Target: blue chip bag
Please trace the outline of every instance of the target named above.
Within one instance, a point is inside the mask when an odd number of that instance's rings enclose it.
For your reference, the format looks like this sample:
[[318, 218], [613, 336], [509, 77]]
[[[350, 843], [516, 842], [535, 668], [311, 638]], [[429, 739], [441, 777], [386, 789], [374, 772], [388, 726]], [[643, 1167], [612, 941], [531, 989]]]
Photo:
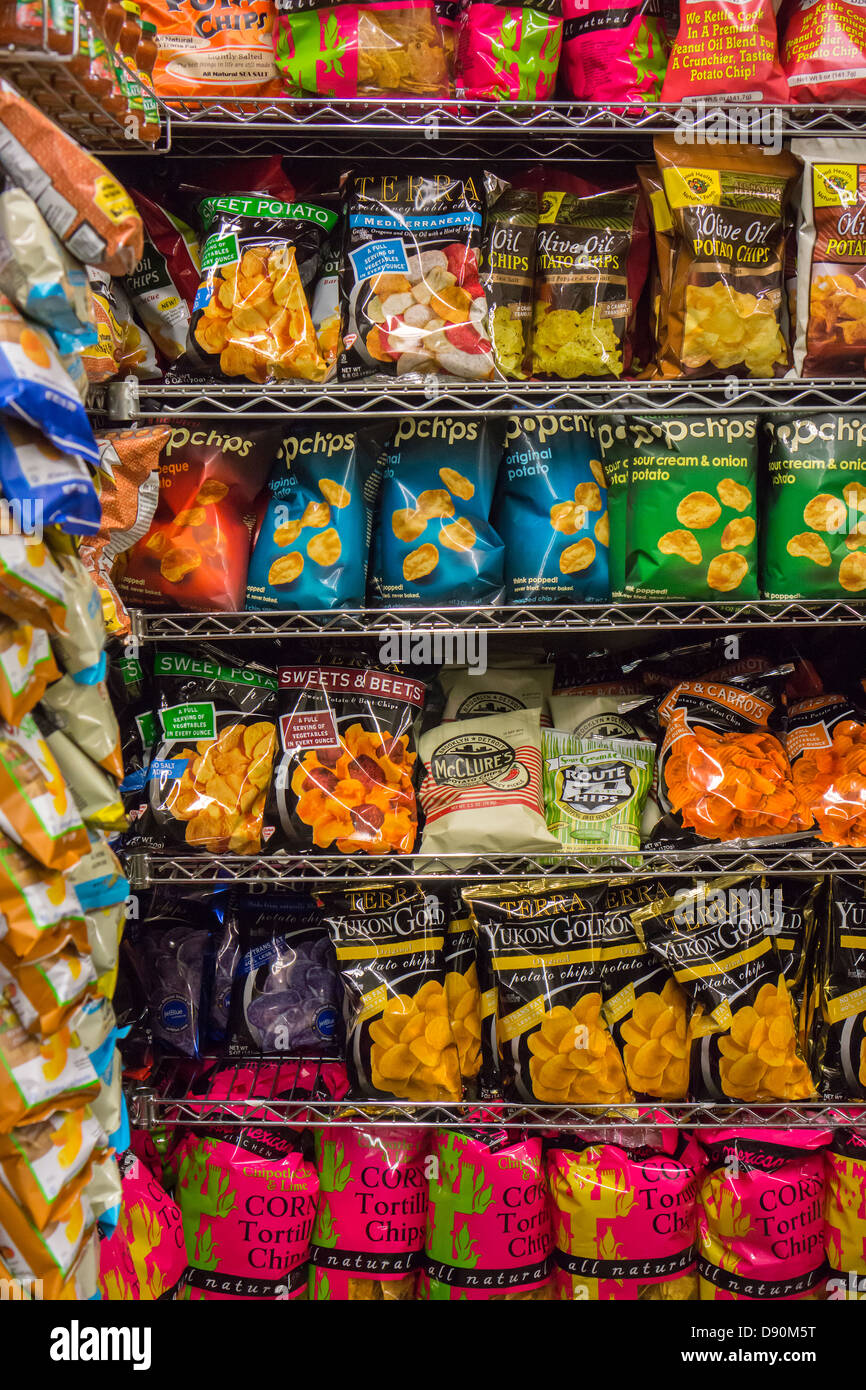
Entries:
[[18, 423], [0, 424], [0, 491], [10, 503], [35, 507], [43, 525], [55, 524], [69, 534], [97, 534], [101, 525], [102, 508], [86, 465], [81, 459], [71, 454], [59, 452], [38, 433]]
[[581, 416], [510, 417], [494, 509], [494, 522], [504, 542], [507, 600], [510, 604], [545, 603], [567, 604], [609, 600], [609, 525], [606, 482], [591, 421]]
[[402, 418], [387, 448], [371, 569], [371, 602], [378, 607], [417, 605], [428, 606], [502, 603], [504, 595], [504, 551], [502, 539], [489, 521], [505, 429], [504, 419], [454, 419], [450, 417], [408, 417]]
[[76, 387], [62, 365], [48, 333], [25, 321], [7, 298], [0, 293], [0, 412], [17, 417], [38, 430], [59, 450], [78, 455], [95, 465], [99, 463], [99, 453], [87, 415]]
[[274, 609], [305, 610], [363, 606], [374, 509], [381, 481], [379, 458], [388, 431], [328, 429], [325, 425], [298, 426], [285, 440], [269, 482], [270, 497], [255, 542], [247, 576], [246, 609]]

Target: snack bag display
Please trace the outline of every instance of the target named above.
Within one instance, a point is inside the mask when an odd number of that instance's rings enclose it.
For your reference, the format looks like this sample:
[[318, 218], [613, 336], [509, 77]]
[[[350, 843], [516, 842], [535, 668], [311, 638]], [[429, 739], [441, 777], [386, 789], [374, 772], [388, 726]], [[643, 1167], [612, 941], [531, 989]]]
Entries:
[[72, 942], [80, 952], [86, 950], [88, 941], [86, 924], [78, 894], [70, 875], [46, 868], [5, 837], [0, 834], [0, 939], [22, 961], [39, 959], [51, 955], [67, 942]]
[[567, 94], [575, 100], [604, 103], [634, 102], [641, 103], [660, 101], [670, 44], [665, 22], [664, 7], [655, 0], [630, 0], [625, 4], [612, 4], [610, 0], [562, 0], [564, 21], [561, 77]]
[[537, 244], [535, 305], [532, 345], [532, 373], [542, 378], [575, 379], [585, 377], [619, 378], [629, 374], [632, 362], [635, 317], [648, 269], [649, 243], [646, 211], [637, 181], [609, 191], [574, 179], [575, 191], [546, 190], [542, 195]]
[[0, 830], [48, 868], [62, 870], [70, 869], [89, 848], [89, 842], [78, 810], [56, 761], [33, 716], [28, 713], [17, 728], [0, 723]]
[[169, 436], [168, 427], [154, 426], [106, 433], [99, 436], [100, 463], [97, 475], [101, 520], [97, 534], [83, 539], [78, 553], [100, 594], [106, 631], [112, 635], [122, 635], [130, 630], [130, 619], [111, 576], [115, 560], [148, 533], [155, 513], [159, 495], [159, 460], [162, 448]]
[[73, 1203], [70, 1213], [38, 1232], [7, 1188], [0, 1182], [0, 1243], [13, 1276], [27, 1288], [34, 1280], [43, 1300], [52, 1302], [69, 1299], [91, 1299], [96, 1293], [96, 1261], [90, 1262], [88, 1254], [97, 1255], [92, 1243], [96, 1236], [94, 1215], [85, 1193], [80, 1193]]
[[[653, 145], [673, 226], [673, 262], [667, 309], [661, 313], [660, 369], [663, 377], [783, 377], [791, 365], [783, 313], [783, 274], [786, 204], [800, 165], [787, 151], [775, 154], [741, 144], [702, 148], [699, 163], [692, 147], [678, 144], [674, 136], [657, 136]], [[690, 73], [689, 84], [694, 91], [695, 75]], [[738, 0], [724, 0], [724, 4], [738, 6]], [[677, 41], [685, 40], [685, 25]]]
[[554, 95], [563, 33], [562, 7], [558, 0], [550, 0], [537, 6], [493, 3], [488, 0], [462, 0], [456, 36], [454, 81], [457, 93], [471, 100], [506, 100], [545, 101]]
[[828, 912], [819, 954], [821, 978], [815, 1062], [821, 1096], [827, 1100], [866, 1099], [866, 932], [863, 928], [866, 879], [856, 874], [840, 873], [832, 877]]
[[[7, 1133], [19, 1125], [34, 1123], [55, 1110], [77, 1110], [95, 1098], [99, 1089], [99, 1080], [84, 1049], [77, 1044], [69, 1028], [64, 1025], [48, 1039], [35, 1038], [23, 1028], [13, 1008], [4, 999], [0, 999], [0, 1133]], [[5, 1190], [0, 1183], [0, 1195]]]
[[273, 57], [274, 12], [270, 0], [228, 0], [219, 16], [220, 23], [210, 11], [173, 5], [166, 0], [142, 0], [141, 19], [156, 25], [158, 50], [153, 72], [153, 83], [158, 97], [193, 102], [192, 109], [196, 109], [195, 98], [218, 100], [229, 96], [264, 98], [280, 95], [281, 88]]
[[194, 301], [189, 346], [193, 360], [229, 378], [243, 377], [257, 384], [275, 380], [323, 381], [329, 368], [316, 337], [307, 292], [317, 274], [322, 248], [338, 217], [334, 210], [314, 203], [286, 202], [269, 197], [239, 194], [235, 196], [208, 196], [198, 205], [202, 229], [202, 281]]
[[781, 45], [781, 58], [792, 100], [801, 103], [828, 105], [849, 104], [857, 92], [866, 62], [866, 40], [858, 7], [843, 0], [832, 3], [822, 0], [810, 5], [807, 0], [795, 0], [786, 9], [786, 20]]
[[695, 1099], [765, 1103], [814, 1099], [814, 1087], [800, 1051], [793, 1003], [767, 919], [761, 879], [731, 877], [677, 891], [670, 897], [637, 909], [632, 920], [643, 934], [651, 951], [666, 964], [688, 998], [690, 1051], [690, 1096]]
[[364, 606], [373, 516], [381, 480], [379, 456], [383, 438], [374, 431], [338, 431], [298, 425], [284, 442], [269, 481], [269, 498], [249, 563], [246, 609], [321, 609]]
[[487, 336], [488, 303], [478, 270], [486, 202], [484, 186], [477, 175], [449, 175], [416, 171], [405, 175], [348, 176], [345, 187], [345, 243], [341, 293], [344, 347], [338, 362], [341, 381], [359, 381], [375, 376], [415, 375], [439, 372], [473, 382], [491, 379], [494, 373], [493, 347]]
[[706, 1161], [698, 1191], [698, 1268], [701, 1300], [717, 1301], [823, 1299], [827, 1273], [824, 1252], [824, 1208], [825, 1186], [823, 1147], [830, 1137], [829, 1131], [760, 1129], [698, 1134]]
[[364, 1129], [340, 1125], [315, 1131], [316, 1165], [320, 1186], [311, 1244], [309, 1295], [313, 1301], [404, 1301], [414, 1299], [425, 1239], [429, 1188], [425, 1168], [428, 1134], [424, 1129]]
[[286, 1130], [252, 1125], [211, 1135], [191, 1134], [181, 1142], [176, 1195], [182, 1215], [188, 1265], [180, 1298], [187, 1301], [238, 1299], [306, 1300], [310, 1242], [320, 1183], [314, 1166], [304, 1158], [298, 1137]]
[[26, 624], [16, 624], [13, 620], [0, 617], [0, 717], [14, 727], [30, 712], [43, 696], [47, 688], [60, 674], [54, 659], [47, 634]]
[[500, 178], [487, 174], [485, 178], [488, 208], [487, 224], [481, 259], [481, 283], [489, 306], [488, 333], [492, 346], [496, 372], [503, 377], [526, 380], [531, 372], [531, 341], [539, 202], [537, 193], [513, 187]]
[[110, 1300], [129, 1299], [148, 1301], [173, 1298], [186, 1268], [184, 1233], [181, 1211], [139, 1155], [129, 1151], [121, 1157], [121, 1210], [118, 1226], [110, 1240], [100, 1242], [100, 1286], [103, 1297]]
[[448, 93], [448, 75], [445, 48], [432, 0], [401, 0], [396, 4], [372, 1], [364, 6], [330, 0], [277, 0], [274, 42], [277, 66], [290, 95], [310, 92], [320, 97], [353, 98], [368, 95], [407, 95], [435, 97]]
[[578, 854], [592, 864], [604, 863], [607, 856], [586, 855], [588, 849], [612, 852], [640, 848], [640, 829], [644, 806], [652, 779], [655, 756], [652, 746], [646, 742], [581, 738], [561, 730], [551, 729], [542, 733], [543, 789], [547, 825], [564, 849]]
[[504, 1097], [508, 1100], [573, 1105], [623, 1104], [633, 1100], [621, 1057], [602, 1013], [602, 940], [599, 910], [605, 892], [601, 881], [589, 879], [576, 888], [540, 881], [471, 887], [463, 892], [486, 943], [498, 997], [498, 1045]]
[[471, 1093], [477, 1088], [477, 1080], [482, 1068], [482, 1002], [477, 964], [478, 946], [476, 929], [470, 909], [458, 902], [453, 905], [445, 940], [445, 990], [452, 1033], [457, 1047], [460, 1072], [464, 1090]]
[[131, 950], [146, 993], [149, 1034], [163, 1049], [192, 1059], [199, 1055], [204, 1038], [207, 1001], [203, 996], [205, 977], [205, 955], [209, 945], [208, 929], [210, 922], [205, 905], [194, 898], [178, 897], [157, 888], [143, 901], [141, 917], [128, 923], [123, 945]]
[[38, 515], [44, 525], [57, 525], [65, 532], [76, 535], [93, 534], [100, 528], [101, 508], [88, 468], [81, 458], [71, 453], [63, 452], [27, 426], [10, 421], [0, 427], [0, 486], [3, 496], [12, 507], [20, 507], [22, 516]]
[[53, 342], [47, 331], [25, 320], [10, 301], [0, 293], [0, 411], [40, 431], [59, 453], [76, 455], [93, 464], [98, 463], [98, 452], [91, 427], [78, 391], [61, 362]]
[[[866, 1138], [861, 1131], [837, 1128], [833, 1131], [829, 1146], [825, 1151], [825, 1249], [828, 1266], [839, 1278], [829, 1278], [827, 1287], [829, 1300], [858, 1299], [859, 1282], [866, 1273]], [[857, 1275], [857, 1282], [852, 1285], [851, 1274]]]
[[121, 322], [120, 308], [116, 293], [119, 281], [89, 265], [86, 272], [92, 307], [93, 321], [97, 337], [96, 342], [86, 345], [81, 352], [81, 359], [87, 381], [91, 384], [100, 384], [117, 376], [120, 370], [119, 358], [124, 349], [125, 324]]
[[504, 553], [502, 540], [489, 522], [504, 432], [503, 422], [497, 419], [457, 420], [447, 416], [428, 419], [407, 416], [402, 419], [383, 455], [384, 479], [380, 494], [371, 565], [372, 601], [379, 607], [502, 602]]
[[[554, 1286], [557, 1299], [689, 1301], [699, 1298], [696, 1266], [697, 1188], [703, 1157], [695, 1139], [682, 1133], [637, 1131], [633, 1142], [594, 1143], [583, 1138], [547, 1149], [545, 1157], [546, 1177], [551, 1200], [554, 1235]], [[660, 1219], [664, 1211], [677, 1214], [673, 1220]]]
[[434, 1130], [432, 1137], [432, 1154], [436, 1162], [431, 1168], [424, 1262], [420, 1279], [419, 1298], [426, 1301], [549, 1300], [552, 1295], [551, 1277], [553, 1240], [543, 1178], [542, 1145], [540, 1137], [517, 1138], [504, 1130], [497, 1132]]
[[279, 668], [279, 747], [267, 815], [279, 827], [278, 844], [288, 849], [374, 855], [411, 853], [417, 832], [417, 812], [413, 779], [415, 759], [412, 727], [424, 704], [425, 688], [421, 682], [370, 667], [320, 666]]
[[549, 723], [548, 701], [553, 685], [555, 669], [552, 665], [544, 667], [519, 668], [495, 667], [480, 675], [470, 668], [443, 667], [438, 680], [446, 697], [442, 718], [443, 722], [505, 714], [524, 709], [540, 709], [543, 723]]
[[866, 848], [866, 716], [843, 695], [827, 694], [796, 703], [790, 707], [787, 724], [786, 747], [792, 767], [794, 788], [803, 805], [814, 818], [818, 831], [817, 838], [824, 843]]
[[508, 714], [444, 723], [422, 734], [418, 750], [425, 770], [418, 794], [425, 818], [421, 854], [467, 852], [471, 854], [534, 853], [559, 848], [556, 838], [545, 828], [542, 791], [542, 769], [540, 709], [528, 709]]
[[49, 1037], [67, 1022], [84, 999], [93, 995], [96, 977], [89, 955], [82, 955], [68, 942], [56, 954], [28, 963], [19, 962], [11, 949], [0, 943], [0, 986], [6, 999], [12, 1006], [23, 1027], [36, 1038]]
[[67, 632], [68, 612], [63, 572], [43, 542], [22, 535], [0, 534], [0, 613], [56, 636]]
[[6, 1184], [31, 1221], [41, 1230], [48, 1224], [61, 1219], [72, 1209], [77, 1198], [88, 1182], [94, 1151], [105, 1144], [105, 1134], [87, 1106], [80, 1109], [53, 1113], [43, 1121], [21, 1127], [0, 1138], [0, 1171]]
[[20, 188], [9, 184], [0, 195], [0, 289], [27, 318], [35, 320], [50, 330], [64, 334], [79, 348], [97, 340], [92, 321], [92, 306], [84, 267], [70, 255], [51, 230], [32, 198]]
[[494, 523], [505, 547], [506, 601], [511, 604], [607, 601], [610, 595], [608, 564], [610, 533], [606, 483], [592, 420], [581, 416], [514, 416], [509, 418], [494, 509]]
[[257, 854], [261, 850], [264, 831], [264, 811], [276, 741], [276, 680], [267, 669], [249, 661], [240, 669], [216, 649], [201, 648], [202, 655], [191, 656], [181, 651], [156, 651], [153, 670], [157, 721], [156, 740], [147, 772], [149, 810], [146, 830], [152, 837], [189, 848], [221, 853]]
[[801, 205], [797, 242], [795, 371], [805, 377], [861, 376], [866, 367], [866, 251], [858, 231], [866, 203], [866, 167], [859, 144], [849, 139], [826, 138], [794, 141], [791, 148], [803, 165]]
[[461, 1093], [458, 1055], [451, 1029], [445, 985], [444, 944], [446, 913], [440, 901], [408, 882], [392, 882], [325, 893], [319, 898], [335, 950], [343, 987], [343, 1009], [347, 1050], [347, 1065], [354, 1096], [377, 1099], [397, 1099], [436, 1103], [460, 1100]]
[[142, 193], [133, 192], [131, 196], [142, 218], [145, 229], [143, 257], [123, 282], [135, 310], [163, 357], [169, 362], [177, 360], [186, 350], [192, 308], [200, 281], [201, 262], [199, 246], [191, 227]]
[[121, 556], [115, 571], [119, 591], [126, 603], [162, 606], [168, 600], [182, 609], [236, 611], [243, 607], [250, 545], [248, 516], [272, 466], [282, 431], [278, 424], [243, 425], [234, 434], [223, 434], [206, 422], [187, 421], [173, 428], [161, 452], [159, 467], [160, 486], [159, 501], [150, 531]]
[[691, 104], [720, 99], [740, 103], [785, 103], [788, 99], [787, 83], [779, 60], [775, 9], [772, 0], [711, 0], [708, 4], [696, 7], [687, 0], [680, 0], [680, 24], [673, 42], [661, 95], [662, 102]]

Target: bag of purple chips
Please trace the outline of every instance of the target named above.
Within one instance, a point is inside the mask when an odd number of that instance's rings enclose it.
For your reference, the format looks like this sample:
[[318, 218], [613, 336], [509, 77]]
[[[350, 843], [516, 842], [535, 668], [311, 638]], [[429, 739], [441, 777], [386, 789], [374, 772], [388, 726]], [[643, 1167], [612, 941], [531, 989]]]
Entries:
[[340, 988], [333, 949], [319, 909], [307, 895], [231, 896], [224, 918], [236, 926], [240, 955], [234, 978], [229, 1036], [229, 1054], [305, 1052], [333, 1052], [338, 1045], [341, 1014]]

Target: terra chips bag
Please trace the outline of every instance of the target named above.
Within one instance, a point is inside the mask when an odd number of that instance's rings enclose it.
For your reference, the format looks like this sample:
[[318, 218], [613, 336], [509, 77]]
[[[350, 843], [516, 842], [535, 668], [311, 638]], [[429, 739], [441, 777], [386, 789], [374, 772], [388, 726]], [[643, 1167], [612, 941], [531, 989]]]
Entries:
[[268, 811], [279, 828], [280, 846], [295, 850], [329, 850], [344, 854], [408, 854], [413, 850], [418, 826], [413, 775], [415, 760], [413, 725], [424, 704], [425, 690], [423, 683], [368, 666], [280, 667], [279, 671], [279, 750]]
[[662, 102], [691, 103], [717, 99], [756, 103], [785, 103], [788, 98], [787, 84], [779, 61], [774, 0], [712, 0], [696, 5], [689, 0], [680, 0], [680, 26], [672, 47], [661, 95]]
[[866, 879], [857, 874], [834, 874], [831, 883], [829, 906], [820, 953], [821, 986], [815, 1063], [822, 1097], [828, 1100], [866, 1099], [866, 937]]
[[505, 547], [506, 600], [509, 604], [603, 601], [610, 597], [608, 566], [610, 535], [606, 482], [592, 420], [579, 415], [517, 416], [509, 418], [494, 510], [495, 524]]
[[490, 0], [462, 0], [455, 46], [455, 87], [458, 94], [477, 101], [504, 100], [545, 101], [554, 95], [563, 33], [562, 7], [559, 0], [541, 0], [533, 5], [500, 4]]
[[448, 93], [448, 75], [445, 50], [433, 0], [403, 0], [387, 3], [371, 0], [363, 6], [326, 0], [276, 0], [275, 47], [277, 66], [291, 95], [307, 92], [336, 99], [385, 94], [437, 97]]

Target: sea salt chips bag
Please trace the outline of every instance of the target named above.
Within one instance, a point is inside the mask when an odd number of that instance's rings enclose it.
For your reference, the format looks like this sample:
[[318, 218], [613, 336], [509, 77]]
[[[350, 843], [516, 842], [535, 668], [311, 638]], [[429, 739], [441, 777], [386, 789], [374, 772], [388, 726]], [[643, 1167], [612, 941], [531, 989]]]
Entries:
[[[648, 742], [583, 738], [561, 730], [543, 730], [542, 738], [544, 803], [547, 825], [564, 849], [576, 853], [594, 865], [606, 862], [608, 856], [640, 847], [640, 830], [644, 807], [652, 779], [655, 756], [653, 747]], [[600, 856], [589, 852], [595, 850], [605, 851]]]
[[859, 1300], [866, 1271], [866, 1214], [863, 1197], [866, 1186], [866, 1137], [861, 1130], [836, 1128], [825, 1152], [825, 1249], [827, 1262], [836, 1277], [828, 1280], [828, 1298], [832, 1300], [846, 1299]]
[[787, 202], [800, 166], [788, 152], [768, 154], [765, 150], [740, 144], [701, 148], [700, 163], [695, 160], [694, 147], [678, 144], [673, 136], [657, 136], [653, 145], [674, 227], [673, 266], [667, 313], [662, 315], [659, 361], [663, 377], [781, 377], [791, 366], [783, 301], [783, 273]]
[[637, 1131], [630, 1142], [594, 1143], [582, 1137], [570, 1142], [554, 1143], [545, 1153], [546, 1178], [551, 1201], [554, 1236], [554, 1296], [561, 1300], [689, 1301], [698, 1299], [696, 1267], [696, 1194], [703, 1157], [694, 1137], [673, 1131]]
[[274, 39], [277, 66], [289, 94], [311, 93], [324, 98], [340, 99], [380, 95], [446, 96], [448, 89], [448, 73], [445, 49], [433, 0], [401, 0], [398, 4], [372, 2], [362, 6], [325, 0], [277, 0]]
[[455, 87], [458, 94], [475, 101], [507, 100], [544, 101], [554, 96], [563, 32], [562, 7], [558, 0], [544, 0], [538, 5], [497, 4], [489, 0], [462, 0], [455, 47]]
[[621, 1056], [602, 1013], [602, 938], [599, 911], [605, 890], [600, 881], [590, 880], [576, 888], [541, 881], [472, 887], [463, 894], [485, 939], [498, 996], [498, 1041], [503, 1094], [510, 1101], [578, 1105], [623, 1104], [632, 1100]]
[[543, 1175], [542, 1142], [539, 1137], [521, 1137], [505, 1129], [484, 1131], [441, 1129], [433, 1132], [426, 1242], [418, 1296], [423, 1301], [548, 1301], [551, 1297], [552, 1233]]
[[788, 99], [787, 83], [779, 61], [774, 0], [713, 0], [696, 8], [687, 0], [680, 0], [680, 25], [673, 42], [661, 95], [662, 102], [691, 104], [730, 99], [738, 103], [785, 103]]
[[258, 854], [262, 848], [265, 804], [276, 745], [277, 681], [267, 669], [249, 661], [239, 668], [218, 650], [203, 647], [201, 656], [173, 650], [157, 650], [153, 676], [157, 722], [156, 740], [147, 772], [148, 804], [145, 832], [157, 844], [216, 853]]
[[208, 196], [198, 205], [202, 229], [202, 280], [194, 301], [188, 349], [194, 361], [228, 378], [243, 377], [255, 384], [292, 379], [320, 382], [327, 376], [329, 366], [316, 337], [308, 296], [318, 272], [322, 248], [337, 219], [337, 211], [311, 202], [286, 202], [265, 196], [239, 194], [235, 196]]
[[422, 1129], [359, 1128], [342, 1124], [315, 1131], [315, 1159], [320, 1188], [311, 1242], [309, 1296], [312, 1301], [404, 1301], [416, 1298], [417, 1271], [423, 1258], [428, 1202], [426, 1165], [428, 1132]]
[[819, 954], [821, 982], [815, 1063], [820, 1093], [825, 1100], [866, 1100], [866, 944], [866, 878], [857, 874], [841, 873], [832, 877], [828, 912]]
[[690, 1051], [690, 1094], [693, 1099], [758, 1103], [811, 1100], [815, 1090], [800, 1051], [794, 1005], [766, 917], [761, 878], [730, 878], [677, 891], [673, 896], [638, 909], [631, 919], [643, 934], [651, 951], [666, 965], [688, 998]]
[[431, 1103], [457, 1101], [461, 1095], [459, 1060], [449, 1019], [444, 956], [445, 909], [434, 895], [425, 895], [411, 882], [392, 882], [323, 893], [320, 901], [335, 950], [342, 983], [348, 1069], [354, 1096], [380, 1100], [406, 1100]]
[[426, 691], [421, 682], [372, 667], [345, 665], [280, 667], [279, 672], [279, 746], [267, 813], [278, 827], [277, 846], [296, 851], [327, 851], [343, 854], [408, 854], [413, 850], [418, 826], [414, 782], [414, 722], [422, 709]]
[[162, 99], [181, 99], [189, 110], [200, 109], [194, 99], [203, 97], [219, 101], [231, 96], [259, 99], [280, 96], [281, 89], [273, 55], [273, 6], [269, 0], [233, 0], [217, 18], [208, 11], [171, 5], [168, 0], [142, 0], [142, 18], [156, 25], [158, 49], [153, 75], [154, 88]]

